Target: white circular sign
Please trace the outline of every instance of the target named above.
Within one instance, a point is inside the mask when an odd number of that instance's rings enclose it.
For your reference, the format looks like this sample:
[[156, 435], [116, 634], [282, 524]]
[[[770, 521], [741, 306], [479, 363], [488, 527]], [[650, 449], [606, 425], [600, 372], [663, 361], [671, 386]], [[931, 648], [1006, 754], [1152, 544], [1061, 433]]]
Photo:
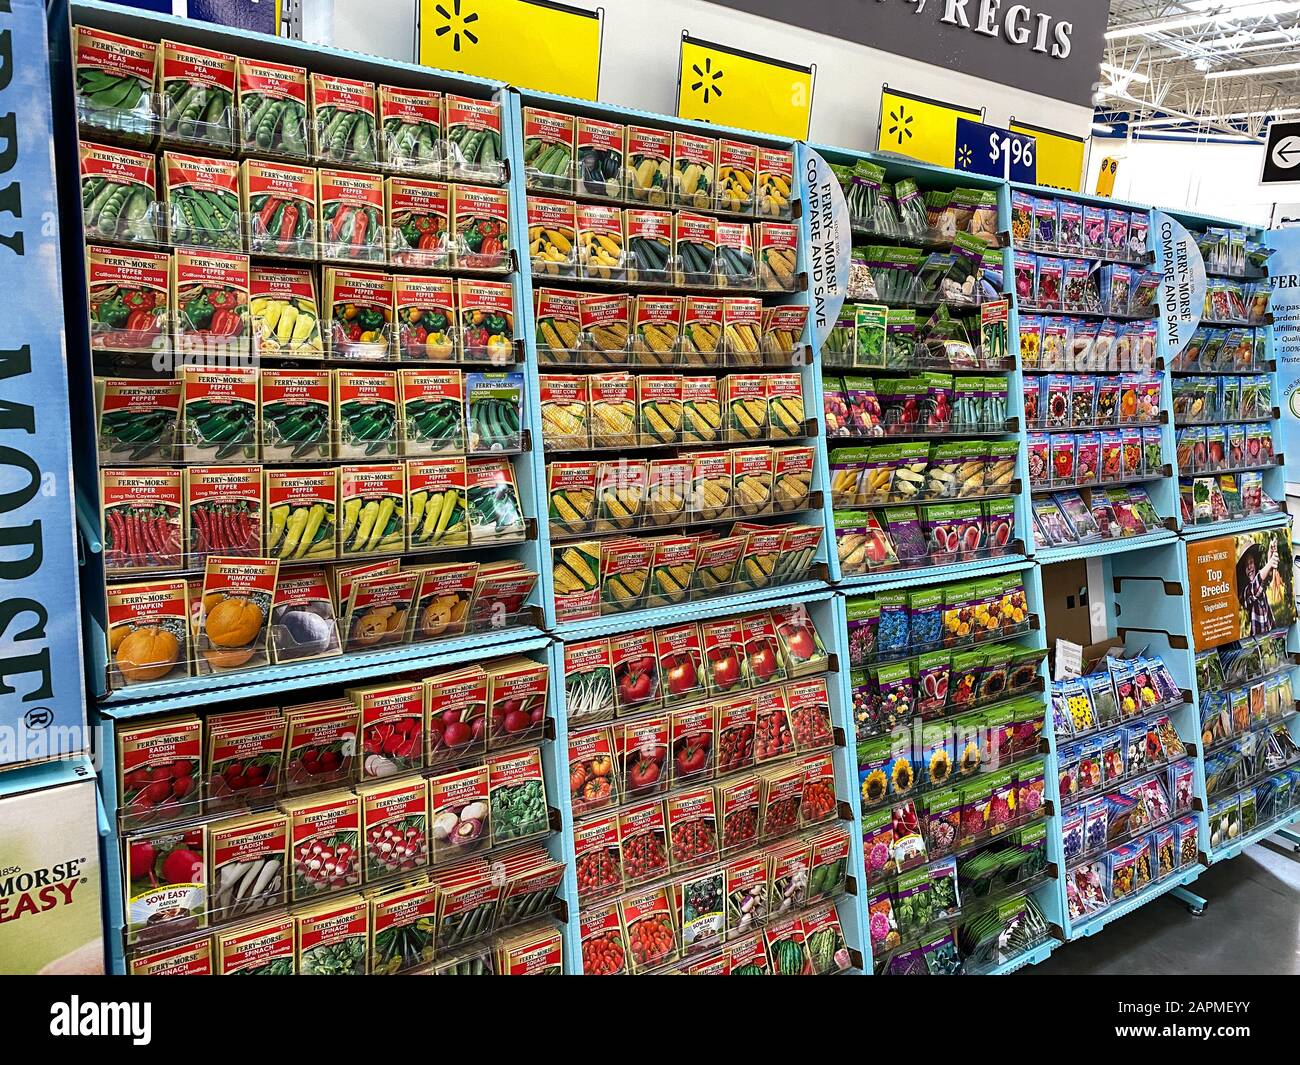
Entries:
[[1271, 153], [1271, 158], [1274, 165], [1281, 169], [1290, 169], [1300, 164], [1300, 136], [1287, 136], [1278, 141], [1274, 146]]

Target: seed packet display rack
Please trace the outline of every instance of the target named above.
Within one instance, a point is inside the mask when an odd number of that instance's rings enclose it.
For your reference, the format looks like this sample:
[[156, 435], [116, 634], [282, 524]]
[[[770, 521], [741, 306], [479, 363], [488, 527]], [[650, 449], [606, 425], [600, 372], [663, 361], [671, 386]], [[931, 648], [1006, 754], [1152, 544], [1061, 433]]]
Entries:
[[[987, 547], [959, 560], [940, 555], [921, 567], [893, 567], [863, 574], [844, 573], [837, 551], [829, 552], [830, 578], [844, 589], [954, 579], [1003, 566], [1029, 553], [1032, 518], [1027, 495], [1019, 489], [1027, 483], [1024, 441], [1023, 379], [1013, 345], [1004, 359], [994, 362], [980, 359], [982, 368], [952, 370], [958, 383], [964, 373], [1006, 379], [1006, 421], [999, 425], [980, 425], [978, 432], [962, 433], [955, 429], [934, 442], [968, 438], [1017, 442], [1014, 479], [1004, 496], [1013, 500], [1014, 531], [1004, 547]], [[891, 154], [864, 153], [832, 146], [813, 145], [802, 152], [815, 151], [831, 164], [851, 168], [858, 162], [882, 167], [886, 183], [911, 179], [921, 191], [966, 189], [996, 194], [998, 244], [989, 248], [985, 272], [1009, 276], [1010, 252], [1006, 247], [1010, 203], [1005, 183], [960, 171], [907, 160]], [[949, 250], [953, 243], [932, 232], [921, 238], [880, 234], [853, 217], [853, 245], [877, 243], [910, 247], [926, 252]], [[893, 369], [847, 368], [839, 372], [828, 366], [825, 351], [819, 353], [822, 372], [816, 375], [824, 405], [827, 375], [835, 372], [878, 378], [894, 378], [928, 371], [949, 372], [942, 364]], [[827, 434], [827, 450], [925, 438], [889, 435], [870, 439], [853, 436], [838, 439]], [[920, 327], [939, 303], [925, 300], [898, 304], [916, 309]], [[979, 303], [948, 303], [954, 314], [972, 315], [978, 331]], [[829, 491], [823, 500], [828, 531], [836, 529], [835, 507]], [[1009, 310], [1007, 328], [1011, 346], [1017, 331], [1014, 301]], [[890, 300], [845, 300], [846, 309], [854, 302], [890, 304]], [[1000, 298], [985, 294], [984, 300]]]
[[[290, 679], [262, 680], [233, 691], [217, 693], [217, 701], [205, 700], [203, 704], [186, 695], [99, 707], [96, 717], [105, 754], [98, 781], [104, 815], [100, 825], [104, 889], [105, 939], [109, 972], [126, 976], [131, 956], [141, 949], [128, 943], [123, 857], [126, 834], [143, 828], [211, 824], [249, 812], [273, 811], [277, 802], [302, 796], [250, 793], [253, 797], [236, 807], [197, 803], [180, 806], [175, 817], [142, 826], [130, 823], [114, 766], [120, 731], [166, 716], [194, 712], [200, 704], [221, 711], [267, 705], [305, 703], [317, 696], [323, 699], [339, 696], [347, 686], [375, 683], [378, 675], [362, 664], [324, 676], [316, 676], [307, 681]], [[550, 832], [542, 840], [549, 856], [556, 861], [566, 861], [561, 827], [566, 779], [560, 762], [567, 743], [564, 719], [551, 705], [542, 735], [530, 745], [539, 747], [550, 818]], [[402, 661], [383, 674], [386, 680], [416, 680], [464, 665], [485, 662], [483, 650], [475, 647], [455, 655], [444, 654]], [[551, 642], [542, 635], [498, 642], [492, 649], [493, 657], [519, 656], [551, 665]], [[562, 926], [567, 917], [567, 900], [572, 898], [567, 869], [555, 904], [538, 918]], [[272, 917], [305, 909], [317, 900], [286, 904], [246, 916]], [[239, 920], [214, 921], [198, 935], [211, 935], [234, 926]], [[461, 949], [488, 948], [489, 936], [466, 942]], [[389, 874], [375, 883], [380, 888], [396, 886], [397, 878]], [[353, 788], [375, 782], [354, 779], [335, 787]], [[452, 768], [476, 764], [472, 758], [451, 763]], [[426, 868], [433, 873], [448, 863], [436, 861]], [[447, 770], [426, 766], [424, 776]], [[509, 845], [497, 845], [491, 854], [509, 849]], [[173, 940], [179, 944], [190, 937], [180, 935]], [[447, 955], [438, 954], [435, 964]]]
[[[529, 253], [527, 235], [519, 244], [524, 292], [519, 314], [530, 374], [590, 374], [605, 369], [639, 376], [649, 373], [683, 373], [718, 377], [747, 369], [769, 373], [779, 370], [800, 374], [805, 422], [797, 434], [750, 441], [762, 445], [801, 445], [813, 448], [813, 461], [807, 505], [802, 509], [760, 513], [748, 521], [820, 525], [827, 473], [816, 354], [811, 350], [811, 326], [805, 325], [785, 363], [740, 362], [728, 354], [712, 365], [681, 360], [658, 366], [633, 354], [622, 359], [569, 351], [567, 357], [546, 353], [535, 309], [538, 290], [650, 295], [760, 297], [765, 309], [778, 305], [808, 306], [807, 222], [801, 219], [800, 180], [796, 154], [788, 216], [776, 218], [729, 210], [720, 202], [686, 208], [675, 197], [672, 176], [668, 176], [662, 199], [652, 201], [633, 193], [626, 164], [613, 180], [619, 195], [595, 195], [586, 184], [577, 158], [568, 169], [540, 185], [531, 169], [520, 166], [511, 182], [513, 218], [527, 219], [529, 199], [547, 198], [583, 206], [651, 209], [679, 214], [693, 211], [725, 223], [786, 222], [799, 227], [793, 287], [778, 291], [758, 283], [673, 277], [671, 264], [663, 276], [620, 282], [617, 268], [612, 278], [599, 278], [581, 268], [545, 273]], [[648, 627], [685, 615], [706, 617], [770, 598], [822, 588], [834, 551], [824, 533], [807, 576], [794, 582], [747, 590], [716, 588], [704, 599], [692, 593], [678, 603], [580, 618], [557, 617], [556, 549], [577, 542], [585, 531], [592, 541], [610, 535], [596, 522], [579, 523], [579, 535], [557, 535], [542, 506], [538, 540], [544, 561], [539, 586], [546, 627], [564, 640], [601, 634], [630, 620]], [[528, 113], [539, 111], [625, 126], [725, 140], [732, 138], [747, 145], [797, 152], [797, 143], [784, 138], [521, 88], [511, 92], [515, 158], [528, 154]], [[551, 443], [534, 449], [541, 491], [548, 493], [547, 466], [554, 461], [588, 462], [672, 455], [672, 446], [647, 445], [644, 432], [638, 444], [616, 448]], [[694, 533], [712, 529], [726, 534], [733, 518], [657, 526], [639, 525], [624, 530], [635, 537], [653, 531]], [[679, 455], [688, 456], [699, 448], [684, 438], [675, 446]], [[745, 442], [731, 437], [708, 446], [715, 448], [745, 447]], [[734, 521], [748, 520], [734, 507]], [[536, 424], [544, 425], [539, 405]]]
[[[1157, 334], [1155, 371], [1161, 374], [1160, 415], [1143, 431], [1158, 428], [1164, 462], [1157, 475], [1121, 483], [1146, 489], [1164, 526], [1143, 534], [1054, 547], [1042, 534], [1030, 512], [1026, 538], [1034, 557], [1044, 564], [1054, 561], [1102, 556], [1171, 542], [1177, 527], [1178, 503], [1174, 459], [1174, 438], [1167, 333], [1163, 319], [1155, 318]], [[1008, 213], [1016, 193], [1050, 201], [1103, 210], [1113, 208], [1153, 215], [1155, 209], [1145, 205], [1098, 197], [1041, 186], [1012, 183], [1004, 188]], [[1013, 300], [1012, 319], [1021, 377], [1021, 397], [1023, 403], [1026, 383], [1041, 377], [1045, 383], [1048, 371], [1026, 369], [1020, 323], [1026, 314], [1069, 317], [1074, 311], [1049, 311], [1030, 306], [1017, 295]], [[1122, 257], [1079, 253], [1081, 257], [1098, 265], [1118, 263], [1145, 269], [1160, 270], [1160, 261], [1154, 232], [1148, 232], [1146, 256]], [[1069, 253], [1050, 250], [1031, 240], [1019, 240], [1013, 231], [1006, 259], [1007, 277], [1013, 278], [1017, 252], [1044, 253], [1065, 258]], [[1032, 498], [1049, 494], [1057, 489], [1035, 489], [1026, 495], [1026, 505], [1032, 509]], [[1113, 318], [1123, 325], [1146, 319], [1121, 313]], [[1108, 315], [1085, 312], [1084, 317], [1094, 324]], [[1022, 421], [1028, 434], [1037, 430]], [[1009, 281], [1007, 290], [1014, 293], [1014, 284]], [[1031, 483], [1026, 469], [1025, 485]]]
[[[1104, 631], [1121, 640], [1123, 654], [1159, 656], [1169, 668], [1182, 700], [1169, 702], [1133, 721], [1168, 715], [1187, 751], [1186, 759], [1194, 768], [1193, 810], [1204, 833], [1205, 797], [1199, 718], [1193, 701], [1194, 665], [1190, 650], [1190, 621], [1181, 585], [1161, 575], [1182, 573], [1185, 584], [1185, 565], [1180, 565], [1183, 544], [1177, 541], [1101, 557], [1089, 562], [1090, 609], [1104, 611], [1104, 626], [1096, 622], [1093, 632]], [[1204, 872], [1203, 858], [1151, 882], [1131, 895], [1072, 921], [1067, 907], [1064, 926], [1069, 941], [1096, 934], [1118, 918], [1171, 891], [1193, 908], [1200, 908], [1201, 900], [1183, 890]], [[1142, 774], [1126, 776], [1080, 798], [1079, 802], [1108, 794], [1124, 783], [1140, 781]], [[1057, 767], [1061, 766], [1061, 749], [1073, 743], [1073, 738], [1059, 738], [1049, 726], [1049, 740]], [[1100, 851], [1087, 853], [1088, 861], [1128, 838], [1119, 835]], [[1062, 866], [1067, 876], [1086, 859], [1073, 859]], [[1080, 735], [1093, 738], [1107, 730], [1103, 727]], [[1153, 770], [1163, 773], [1164, 763]], [[1170, 823], [1186, 813], [1168, 819]]]
[[[190, 675], [125, 685], [111, 681], [106, 592], [108, 585], [176, 576], [203, 577], [202, 556], [174, 571], [156, 569], [110, 577], [107, 571], [107, 535], [101, 524], [100, 470], [117, 464], [99, 454], [98, 423], [91, 379], [124, 372], [90, 351], [86, 294], [86, 254], [81, 215], [69, 197], [63, 197], [64, 267], [70, 356], [75, 367], [72, 402], [84, 431], [74, 434], [77, 513], [81, 542], [83, 609], [92, 689], [105, 704], [191, 692], [201, 696], [256, 680], [276, 681], [364, 664], [377, 676], [410, 661], [489, 647], [501, 639], [539, 634], [542, 619], [540, 587], [535, 587], [523, 611], [489, 623], [485, 629], [436, 642], [414, 642], [382, 651], [354, 650], [337, 657], [201, 675], [194, 663]], [[50, 12], [56, 115], [68, 134], [55, 140], [61, 183], [71, 190], [79, 187], [77, 118], [67, 87], [73, 83], [69, 25], [81, 25], [147, 40], [172, 40], [252, 59], [306, 67], [309, 71], [458, 94], [499, 103], [503, 135], [503, 177], [511, 178], [514, 108], [509, 90], [503, 84], [264, 35], [239, 32], [187, 20], [136, 12], [89, 0], [67, 6], [55, 3]], [[423, 565], [461, 559], [483, 562], [514, 559], [536, 574], [545, 558], [538, 538], [539, 518], [545, 510], [537, 476], [540, 461], [535, 372], [523, 362], [523, 344], [516, 344], [515, 363], [499, 366], [465, 364], [465, 371], [501, 369], [522, 373], [521, 450], [502, 453], [512, 470], [526, 529], [522, 538], [496, 546], [446, 548], [415, 554]], [[412, 365], [396, 361], [368, 364], [339, 358], [274, 364], [308, 370], [352, 366], [364, 370]], [[524, 281], [513, 256], [507, 271], [498, 276], [511, 284], [517, 323], [525, 303]], [[511, 211], [507, 240], [512, 247], [526, 246], [522, 218]], [[253, 265], [294, 266], [299, 262], [262, 258], [253, 252]], [[456, 278], [474, 275], [473, 271], [430, 268], [429, 273]], [[338, 470], [343, 462], [402, 462], [382, 457], [327, 462]]]
[[[314, 689], [337, 693], [346, 685], [358, 685], [398, 675], [419, 677], [495, 655], [525, 654], [545, 659], [549, 642], [541, 632], [541, 594], [535, 589], [523, 612], [506, 620], [506, 627], [438, 641], [261, 668], [136, 685], [109, 691], [104, 543], [100, 522], [97, 433], [85, 430], [74, 438], [77, 516], [81, 542], [83, 601], [92, 686], [107, 750], [113, 750], [116, 731], [123, 723], [203, 706], [244, 707], [251, 701], [297, 703]], [[79, 188], [77, 120], [69, 88], [73, 83], [70, 25], [86, 25], [136, 38], [175, 40], [255, 59], [305, 66], [310, 70], [499, 100], [502, 119], [506, 177], [510, 171], [512, 106], [505, 85], [257, 34], [240, 33], [180, 19], [134, 12], [92, 2], [52, 5], [49, 10], [55, 115], [67, 135], [56, 138], [56, 159], [65, 188]], [[70, 295], [66, 304], [73, 391], [74, 422], [84, 428], [96, 425], [87, 311], [85, 250], [81, 213], [69, 195], [62, 199], [63, 268]], [[100, 774], [101, 797], [107, 814], [101, 826], [106, 882], [109, 962], [112, 972], [125, 973], [123, 886], [117, 781], [111, 767]], [[543, 561], [536, 536], [537, 515], [543, 512], [531, 450], [526, 447], [509, 458], [528, 525], [528, 536], [514, 545], [478, 551], [474, 560], [516, 558], [536, 573]], [[542, 758], [547, 794], [563, 798], [556, 751], [565, 749], [563, 720], [551, 717]], [[536, 373], [524, 375], [522, 418], [526, 442], [537, 424]], [[509, 244], [526, 247], [519, 221], [511, 216]], [[518, 269], [510, 273], [516, 310], [524, 304]], [[554, 857], [562, 854], [557, 830], [546, 841]], [[430, 561], [444, 561], [457, 555], [442, 552]], [[520, 363], [506, 368], [525, 371], [520, 344]]]
[[[717, 862], [697, 865], [669, 876], [665, 873], [585, 901], [580, 901], [575, 854], [574, 822], [592, 824], [614, 809], [623, 810], [652, 801], [669, 802], [699, 785], [674, 781], [665, 791], [641, 799], [620, 795], [620, 803], [603, 811], [575, 811], [571, 800], [562, 803], [563, 840], [566, 868], [565, 972], [590, 975], [583, 966], [583, 912], [603, 911], [617, 901], [651, 888], [704, 876], [741, 856], [782, 845], [825, 828], [843, 827], [848, 835], [847, 873], [844, 890], [830, 897], [808, 901], [791, 913], [807, 915], [819, 906], [834, 903], [851, 964], [846, 973], [870, 974], [871, 964], [861, 872], [863, 867], [857, 786], [851, 739], [853, 726], [848, 714], [847, 659], [838, 635], [844, 630], [843, 599], [826, 588], [797, 596], [787, 595], [737, 608], [715, 609], [711, 618], [742, 617], [769, 609], [802, 607], [827, 650], [826, 673], [814, 675], [826, 680], [834, 745], [827, 751], [832, 759], [838, 808], [835, 817], [798, 832], [787, 832], [768, 843], [745, 844], [723, 854]], [[565, 644], [552, 643], [552, 698], [557, 720], [568, 736], [594, 727], [592, 720], [569, 719], [565, 685]], [[681, 963], [708, 958], [740, 942], [740, 938], [724, 942], [721, 937], [700, 939], [692, 953], [685, 953], [681, 927], [676, 928]], [[609, 619], [608, 634], [614, 637], [640, 629], [634, 619]], [[696, 619], [696, 615], [679, 613], [661, 617], [656, 624], [662, 627]], [[719, 783], [735, 783], [746, 771], [717, 776]], [[613, 721], [614, 727], [628, 718], [620, 716]], [[663, 971], [664, 966], [651, 966], [649, 971]], [[562, 776], [566, 786], [569, 779], [567, 768]], [[688, 698], [681, 705], [689, 705], [697, 700]], [[625, 939], [621, 950], [629, 949]]]
[[[1201, 861], [1208, 866], [1236, 857], [1251, 845], [1277, 834], [1293, 846], [1298, 845], [1297, 824], [1300, 820], [1300, 809], [1293, 799], [1288, 808], [1271, 817], [1259, 819], [1253, 829], [1241, 831], [1219, 844], [1214, 843], [1210, 814], [1216, 799], [1234, 794], [1231, 786], [1212, 795], [1207, 787], [1206, 770], [1207, 759], [1226, 746], [1225, 742], [1217, 741], [1208, 748], [1204, 747], [1197, 717], [1198, 731], [1197, 786], [1202, 802], [1200, 817]], [[1186, 529], [1180, 540], [1177, 563], [1183, 587], [1188, 587], [1190, 578], [1189, 553], [1197, 544], [1244, 531], [1256, 532], [1290, 528], [1290, 518], [1278, 515], [1269, 524], [1259, 523], [1243, 529], [1239, 526], [1219, 525], [1203, 530]], [[1179, 596], [1178, 603], [1184, 613], [1184, 631], [1188, 632], [1187, 648], [1183, 653], [1188, 662], [1188, 687], [1192, 712], [1197, 714], [1203, 698], [1210, 692], [1203, 689], [1195, 665], [1196, 652], [1191, 636], [1194, 631], [1187, 599]], [[1293, 686], [1300, 682], [1300, 627], [1294, 622], [1286, 628], [1285, 641], [1289, 659], [1275, 675], [1288, 675]], [[1284, 725], [1293, 742], [1300, 744], [1300, 700], [1271, 722], [1268, 728]], [[1260, 770], [1250, 780], [1245, 790], [1251, 790], [1271, 774]], [[1249, 731], [1259, 736], [1264, 732], [1257, 722], [1252, 722]], [[1236, 739], [1245, 733], [1233, 732]], [[1228, 685], [1239, 689], [1243, 685]]]
[[[1055, 754], [1050, 745], [1050, 714], [1046, 704], [1046, 665], [1040, 663], [1037, 683], [1010, 701], [1042, 699], [1044, 732], [1036, 749], [1016, 754], [1007, 770], [1041, 759], [1044, 767], [1043, 805], [1045, 816], [1028, 818], [1006, 833], [989, 833], [953, 847], [947, 855], [931, 856], [921, 865], [886, 877], [860, 891], [868, 929], [873, 916], [885, 915], [892, 929], [896, 919], [890, 915], [890, 901], [908, 876], [937, 874], [950, 862], [964, 863], [982, 851], [999, 848], [1020, 829], [1045, 828], [1046, 863], [1039, 872], [1016, 883], [978, 889], [961, 871], [950, 874], [959, 879], [960, 905], [952, 916], [902, 937], [902, 942], [884, 950], [869, 939], [874, 973], [887, 974], [896, 964], [897, 956], [983, 917], [991, 920], [1022, 897], [1033, 900], [1047, 925], [1046, 934], [1019, 950], [999, 948], [968, 963], [967, 973], [1002, 976], [1044, 961], [1065, 940], [1060, 811]], [[1013, 635], [1015, 647], [1045, 652], [1047, 646], [1043, 624], [1043, 597], [1039, 567], [1029, 560], [1019, 558], [979, 572], [974, 579], [1018, 578], [1023, 585], [1029, 621]], [[917, 806], [928, 805], [928, 795], [940, 796], [977, 780], [980, 776], [959, 778], [954, 772], [943, 784], [922, 784], [923, 770], [915, 767]], [[917, 589], [915, 580], [841, 593], [836, 597], [848, 607], [856, 596]], [[864, 770], [858, 770], [853, 798], [855, 816], [864, 819]], [[919, 719], [905, 724], [913, 749], [930, 723]], [[855, 701], [848, 670], [843, 672], [851, 723]], [[993, 740], [994, 729], [981, 724], [979, 738], [981, 746]], [[947, 716], [980, 715], [985, 707]], [[851, 749], [855, 757], [865, 739], [860, 736]], [[889, 808], [894, 801], [888, 798], [871, 812]], [[986, 772], [996, 774], [1000, 765], [990, 762]], [[997, 704], [990, 703], [986, 710], [996, 712]], [[948, 692], [955, 686], [950, 674]], [[953, 650], [970, 650], [975, 644]], [[873, 905], [883, 898], [883, 908]]]
[[[1279, 384], [1275, 351], [1275, 336], [1271, 309], [1249, 326], [1239, 323], [1217, 324], [1204, 314], [1200, 319], [1203, 326], [1225, 330], [1240, 326], [1262, 334], [1262, 345], [1256, 345], [1256, 356], [1250, 368], [1226, 372], [1267, 378], [1270, 396], [1266, 413], [1244, 424], [1245, 430], [1268, 429], [1275, 453], [1272, 462], [1256, 464], [1247, 456], [1247, 471], [1259, 475], [1263, 493], [1285, 509], [1286, 497], [1285, 457], [1280, 448], [1284, 442], [1281, 407], [1284, 399]], [[1180, 529], [1194, 536], [1211, 527], [1218, 536], [1271, 526], [1277, 518], [1277, 511], [1199, 521], [1189, 520], [1185, 504], [1176, 512]], [[1167, 214], [1187, 228], [1195, 241], [1212, 228], [1227, 231], [1253, 241], [1266, 241], [1270, 233], [1234, 221], [1182, 210], [1166, 210]], [[1234, 268], [1216, 261], [1212, 250], [1201, 249], [1206, 262], [1208, 284], [1258, 283], [1267, 286], [1267, 266]], [[1212, 474], [1184, 469], [1176, 448], [1173, 457], [1177, 486], [1186, 485], [1195, 476], [1218, 478], [1233, 473], [1230, 462], [1224, 464], [1226, 468]], [[1205, 371], [1190, 368], [1171, 355], [1169, 362], [1171, 386], [1175, 387], [1189, 379], [1204, 375]], [[1225, 418], [1206, 421], [1207, 428], [1227, 424], [1230, 430], [1244, 426]], [[1177, 405], [1171, 405], [1170, 421], [1176, 436], [1184, 424], [1177, 419]], [[1217, 381], [1223, 371], [1210, 375]]]

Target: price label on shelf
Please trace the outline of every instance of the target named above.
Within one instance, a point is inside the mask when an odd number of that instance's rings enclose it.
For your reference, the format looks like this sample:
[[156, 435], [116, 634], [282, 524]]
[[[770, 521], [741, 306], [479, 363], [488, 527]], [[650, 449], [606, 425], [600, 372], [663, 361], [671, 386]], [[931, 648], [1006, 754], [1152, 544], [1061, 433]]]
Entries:
[[990, 177], [1026, 183], [1037, 183], [1037, 143], [1034, 137], [964, 118], [958, 118], [954, 154], [954, 165], [957, 169]]

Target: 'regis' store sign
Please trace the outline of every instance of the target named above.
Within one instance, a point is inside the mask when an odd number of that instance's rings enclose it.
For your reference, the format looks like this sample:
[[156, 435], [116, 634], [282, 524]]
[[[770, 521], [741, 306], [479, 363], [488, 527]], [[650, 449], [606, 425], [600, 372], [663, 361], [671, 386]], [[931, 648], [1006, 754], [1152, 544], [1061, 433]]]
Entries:
[[1107, 0], [1032, 0], [1020, 4], [999, 0], [808, 0], [796, 5], [783, 0], [714, 0], [724, 6], [849, 41], [1090, 108], [1102, 53], [1109, 5]]

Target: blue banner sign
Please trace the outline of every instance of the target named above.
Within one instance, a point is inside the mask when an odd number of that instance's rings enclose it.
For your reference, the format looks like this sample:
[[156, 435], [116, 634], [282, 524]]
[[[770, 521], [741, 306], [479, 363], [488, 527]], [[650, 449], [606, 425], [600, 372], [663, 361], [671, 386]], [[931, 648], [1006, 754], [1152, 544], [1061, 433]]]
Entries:
[[1285, 475], [1289, 494], [1300, 494], [1300, 227], [1271, 230], [1265, 234], [1267, 243], [1275, 251], [1267, 262], [1272, 291], [1269, 307], [1273, 317], [1273, 357], [1276, 361], [1283, 438], [1275, 450], [1284, 452], [1287, 458]]
[[994, 178], [1032, 184], [1037, 183], [1036, 153], [1036, 138], [958, 116], [954, 154], [954, 168]]
[[56, 205], [49, 58], [44, 4], [39, 0], [13, 0], [0, 6], [0, 288], [4, 293], [0, 350], [0, 767], [65, 755], [85, 747], [85, 706], [80, 634], [68, 399]]

